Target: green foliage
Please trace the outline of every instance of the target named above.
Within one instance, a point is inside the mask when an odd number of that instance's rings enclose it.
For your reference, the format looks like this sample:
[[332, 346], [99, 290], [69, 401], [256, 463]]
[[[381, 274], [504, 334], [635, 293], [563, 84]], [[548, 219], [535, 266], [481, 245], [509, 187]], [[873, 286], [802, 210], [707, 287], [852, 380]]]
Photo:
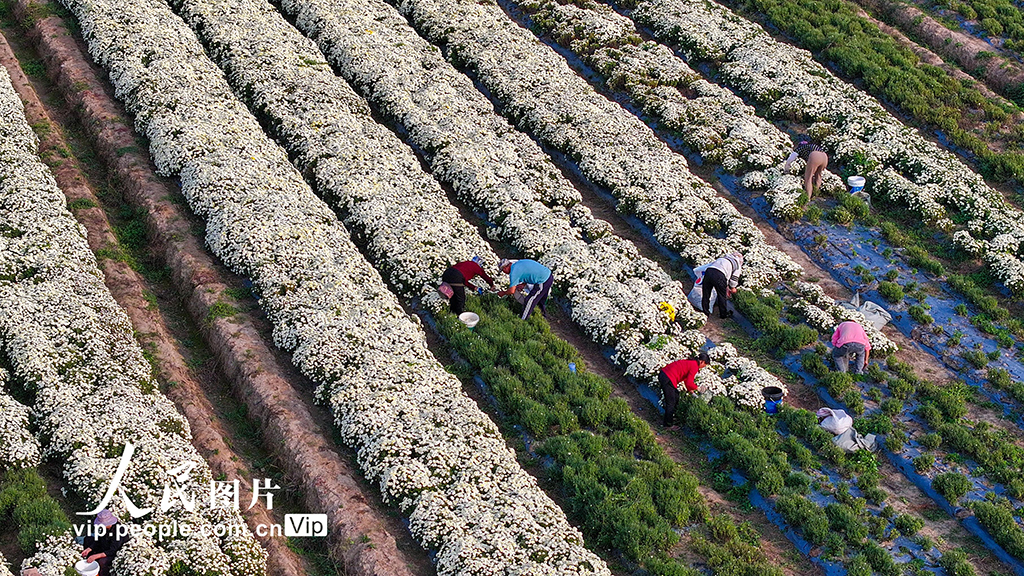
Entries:
[[219, 301], [210, 305], [207, 315], [205, 319], [206, 323], [212, 323], [219, 318], [231, 318], [239, 312], [233, 305], [225, 302]]
[[908, 312], [912, 319], [922, 324], [930, 324], [934, 321], [933, 317], [929, 315], [924, 307], [918, 303], [908, 308]]
[[874, 571], [884, 576], [900, 576], [902, 569], [889, 554], [888, 551], [873, 541], [867, 541], [863, 548], [863, 554]]
[[939, 565], [946, 570], [949, 576], [977, 576], [973, 567], [968, 561], [967, 554], [963, 549], [955, 548], [944, 552], [939, 560]]
[[929, 469], [934, 465], [935, 461], [934, 455], [928, 454], [923, 454], [912, 459], [912, 463], [915, 469], [919, 474]]
[[805, 539], [816, 545], [824, 544], [829, 534], [830, 527], [828, 518], [822, 508], [799, 495], [785, 494], [776, 499], [776, 508], [786, 521], [789, 524], [802, 532]]
[[906, 401], [915, 390], [915, 385], [910, 381], [904, 378], [894, 378], [888, 382], [889, 391], [893, 398], [900, 401]]
[[804, 214], [804, 218], [811, 224], [817, 225], [821, 220], [824, 216], [824, 212], [819, 206], [815, 205], [811, 205], [805, 210]]
[[933, 450], [939, 447], [942, 441], [942, 437], [937, 433], [927, 433], [920, 439], [920, 443], [925, 449], [929, 450]]
[[76, 198], [68, 201], [67, 206], [70, 211], [74, 211], [92, 208], [97, 207], [97, 203], [92, 200], [87, 198]]
[[892, 303], [897, 303], [903, 300], [905, 295], [901, 286], [893, 282], [883, 281], [879, 283], [878, 290], [881, 295], [888, 301]]
[[999, 545], [1011, 555], [1018, 559], [1024, 559], [1024, 532], [1014, 519], [1014, 512], [1008, 503], [996, 503], [984, 501], [977, 501], [970, 504], [975, 515], [983, 527], [989, 532]]
[[894, 523], [895, 528], [899, 530], [904, 536], [911, 536], [915, 534], [923, 528], [925, 524], [924, 519], [904, 514], [895, 518]]
[[[545, 472], [560, 485], [568, 513], [579, 522], [588, 539], [598, 546], [619, 550], [634, 561], [661, 556], [679, 540], [674, 528], [704, 519], [707, 509], [697, 489], [697, 479], [667, 457], [647, 424], [633, 414], [624, 400], [611, 397], [611, 383], [580, 368], [575, 374], [568, 369], [569, 361], [583, 367], [583, 361], [571, 345], [553, 335], [545, 320], [536, 314], [527, 321], [520, 320], [505, 301], [493, 296], [470, 300], [467, 307], [481, 315], [481, 321], [472, 332], [449, 313], [438, 316], [438, 328], [457, 352], [479, 372], [494, 396], [507, 425], [518, 425], [532, 434], [535, 453], [552, 458], [554, 466]], [[663, 574], [670, 574], [667, 562], [658, 565]]]
[[0, 479], [0, 521], [11, 522], [17, 527], [17, 542], [25, 556], [35, 553], [36, 544], [48, 535], [61, 533], [71, 528], [71, 524], [57, 502], [47, 494], [45, 483], [34, 469], [8, 470]]
[[956, 472], [947, 472], [936, 476], [933, 480], [932, 486], [944, 497], [950, 502], [954, 504], [971, 490], [972, 485], [969, 479], [963, 474]]
[[747, 290], [740, 290], [735, 295], [733, 301], [738, 310], [763, 334], [757, 341], [757, 347], [763, 351], [781, 356], [786, 352], [800, 349], [818, 340], [819, 335], [817, 331], [805, 324], [794, 326], [783, 323], [780, 319], [782, 304], [778, 297], [770, 298], [761, 297]]
[[919, 246], [911, 246], [906, 249], [905, 255], [911, 266], [929, 271], [933, 274], [940, 276], [945, 274], [945, 270], [942, 264], [936, 260], [923, 248]]
[[972, 366], [976, 369], [984, 368], [989, 362], [988, 356], [983, 352], [979, 350], [966, 350], [961, 353], [962, 358], [968, 362]]
[[797, 44], [839, 69], [847, 78], [861, 82], [868, 92], [893, 104], [920, 123], [942, 131], [956, 144], [975, 153], [982, 172], [987, 176], [999, 179], [1020, 178], [1024, 171], [1024, 156], [1015, 150], [995, 151], [987, 145], [988, 136], [981, 130], [971, 131], [971, 123], [995, 118], [1009, 129], [1009, 117], [1000, 102], [985, 97], [971, 83], [962, 83], [937, 67], [922, 63], [912, 51], [878, 28], [875, 24], [859, 15], [855, 4], [839, 0], [745, 0], [749, 7], [766, 15], [770, 23], [795, 40]]
[[840, 205], [841, 206], [836, 206], [830, 209], [826, 214], [827, 219], [839, 225], [848, 226], [852, 224], [855, 220], [855, 214], [845, 207]]

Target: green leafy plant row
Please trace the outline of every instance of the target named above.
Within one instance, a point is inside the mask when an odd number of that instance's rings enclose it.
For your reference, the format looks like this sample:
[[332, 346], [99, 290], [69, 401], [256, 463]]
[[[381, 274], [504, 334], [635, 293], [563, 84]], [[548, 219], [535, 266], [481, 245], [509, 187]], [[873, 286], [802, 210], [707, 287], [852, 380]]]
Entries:
[[762, 334], [756, 341], [756, 346], [763, 351], [780, 355], [790, 351], [798, 350], [816, 341], [819, 335], [816, 330], [805, 324], [791, 325], [781, 321], [780, 317], [783, 313], [783, 302], [776, 296], [769, 298], [761, 297], [747, 290], [740, 290], [734, 295], [733, 302], [736, 307]]
[[[495, 398], [507, 434], [516, 435], [513, 426], [528, 432], [533, 453], [550, 463], [541, 472], [559, 487], [569, 516], [581, 527], [591, 547], [620, 552], [655, 575], [691, 574], [690, 569], [667, 554], [680, 538], [676, 529], [693, 524], [703, 528], [692, 532], [691, 547], [721, 573], [775, 576], [782, 572], [766, 564], [756, 544], [759, 536], [747, 525], [736, 526], [729, 517], [710, 520], [708, 507], [698, 492], [698, 480], [665, 454], [647, 423], [632, 413], [624, 399], [611, 397], [612, 386], [607, 380], [583, 369], [583, 360], [572, 346], [554, 335], [541, 315], [535, 314], [523, 322], [504, 300], [489, 296], [471, 300], [466, 307], [482, 317], [472, 332], [449, 313], [437, 315], [439, 331], [463, 360], [451, 368], [465, 380], [478, 372]], [[578, 369], [573, 373], [567, 364], [575, 363]]]
[[982, 30], [992, 36], [1006, 38], [1003, 48], [1019, 52], [1024, 48], [1024, 14], [1011, 0], [937, 0], [936, 5], [959, 14], [966, 20], [977, 20]]
[[17, 541], [21, 550], [26, 556], [34, 553], [38, 542], [44, 540], [47, 536], [59, 534], [71, 529], [71, 524], [57, 502], [47, 494], [45, 482], [33, 468], [7, 470], [0, 478], [0, 521], [17, 527]]
[[[825, 61], [834, 65], [847, 77], [861, 81], [868, 92], [893, 104], [920, 123], [943, 131], [953, 143], [974, 153], [983, 175], [999, 180], [1024, 177], [1024, 155], [1018, 150], [1024, 134], [1013, 125], [1012, 118], [1015, 108], [986, 98], [972, 83], [957, 80], [940, 68], [921, 62], [917, 56], [865, 18], [858, 15], [856, 6], [844, 0], [743, 0], [748, 10], [762, 12], [770, 23]], [[974, 128], [974, 124], [986, 124], [990, 133], [1002, 133], [1016, 150], [995, 151], [990, 146], [991, 138], [985, 137], [986, 130]]]
[[996, 501], [980, 501], [971, 503], [971, 508], [981, 524], [993, 537], [1000, 546], [1008, 553], [1018, 559], [1024, 559], [1024, 531], [1014, 518], [1015, 512], [1006, 499], [993, 498]]

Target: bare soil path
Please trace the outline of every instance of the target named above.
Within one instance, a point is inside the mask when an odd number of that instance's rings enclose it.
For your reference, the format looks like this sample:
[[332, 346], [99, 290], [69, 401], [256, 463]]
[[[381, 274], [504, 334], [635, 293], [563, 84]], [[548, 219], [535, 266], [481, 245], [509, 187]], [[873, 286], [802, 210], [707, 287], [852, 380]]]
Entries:
[[[212, 405], [203, 393], [203, 388], [221, 386], [218, 375], [212, 371], [194, 371], [189, 367], [184, 348], [171, 332], [164, 314], [175, 314], [181, 324], [181, 310], [161, 309], [155, 292], [165, 293], [170, 286], [145, 281], [129, 264], [130, 258], [121, 245], [85, 173], [62, 135], [61, 123], [55, 123], [40, 99], [35, 86], [24, 73], [10, 44], [0, 35], [0, 62], [10, 73], [15, 88], [25, 105], [26, 117], [40, 138], [40, 155], [47, 161], [58, 184], [66, 195], [76, 217], [87, 229], [89, 246], [96, 254], [108, 288], [118, 303], [129, 315], [141, 345], [147, 351], [163, 390], [189, 421], [194, 444], [209, 464], [214, 477], [226, 480], [238, 480], [241, 488], [240, 501], [247, 502], [250, 496], [249, 472], [254, 469], [253, 463], [229, 448], [238, 441], [223, 426]], [[271, 537], [256, 537], [270, 554], [268, 570], [282, 576], [301, 576], [307, 573], [301, 558], [288, 548], [283, 536]], [[255, 533], [257, 526], [277, 523], [262, 503], [242, 513], [251, 529]]]
[[135, 136], [130, 118], [114, 100], [103, 73], [92, 65], [80, 40], [68, 32], [76, 27], [57, 15], [62, 11], [54, 5], [19, 0], [14, 12], [26, 28], [23, 34], [32, 42], [64, 105], [73, 111], [126, 201], [137, 211], [148, 233], [148, 252], [164, 266], [183, 309], [187, 311], [218, 369], [229, 383], [231, 390], [207, 391], [213, 400], [238, 397], [243, 422], [255, 422], [253, 433], [269, 448], [304, 504], [304, 512], [327, 512], [332, 555], [341, 567], [331, 573], [392, 576], [434, 573], [433, 565], [399, 519], [379, 500], [379, 492], [363, 480], [351, 454], [332, 437], [331, 415], [312, 404], [312, 384], [294, 370], [286, 354], [269, 345], [270, 328], [241, 279], [216, 262], [202, 247], [203, 225], [186, 210], [176, 184], [157, 176], [145, 152], [146, 146]]

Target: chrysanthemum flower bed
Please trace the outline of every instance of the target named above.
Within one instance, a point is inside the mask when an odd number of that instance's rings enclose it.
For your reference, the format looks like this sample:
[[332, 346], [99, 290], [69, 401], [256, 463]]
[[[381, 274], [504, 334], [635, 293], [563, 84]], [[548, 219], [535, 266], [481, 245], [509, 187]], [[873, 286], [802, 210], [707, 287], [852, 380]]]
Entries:
[[[762, 108], [770, 118], [796, 118], [811, 124], [809, 131], [823, 143], [835, 160], [867, 177], [870, 192], [906, 204], [938, 229], [956, 233], [959, 245], [986, 261], [996, 277], [1017, 294], [1024, 293], [1024, 255], [1021, 248], [1024, 237], [1024, 218], [995, 191], [951, 153], [940, 148], [894, 118], [878, 101], [839, 79], [805, 51], [774, 40], [766, 31], [717, 3], [680, 0], [647, 0], [615, 4], [635, 7], [629, 17], [652, 32], [656, 39], [680, 50], [692, 62], [713, 64], [717, 73], [715, 79]], [[954, 224], [953, 216], [967, 220], [965, 226]]]
[[149, 138], [153, 158], [162, 173], [180, 176], [184, 195], [195, 212], [206, 220], [208, 246], [231, 268], [251, 278], [274, 328], [275, 343], [294, 352], [294, 363], [319, 386], [318, 395], [329, 403], [343, 439], [354, 447], [366, 476], [380, 487], [384, 499], [409, 516], [412, 532], [426, 547], [436, 549], [440, 574], [492, 574], [496, 571], [521, 570], [606, 573], [604, 563], [583, 548], [581, 535], [520, 467], [493, 425], [428, 352], [421, 329], [406, 316], [375, 270], [364, 260], [332, 212], [314, 195], [282, 151], [266, 137], [258, 123], [233, 95], [224, 79], [187, 26], [161, 2], [69, 1], [68, 6], [77, 17], [94, 59], [107, 69], [116, 91], [135, 118], [138, 130]]
[[[124, 554], [122, 572], [133, 576], [189, 558], [200, 572], [245, 576], [265, 574], [266, 553], [256, 542], [238, 512], [213, 509], [205, 499], [190, 512], [180, 505], [163, 512], [159, 505], [168, 471], [181, 464], [193, 465], [190, 489], [209, 485], [212, 472], [191, 444], [188, 423], [161, 393], [126, 316], [106, 288], [82, 228], [66, 208], [66, 199], [36, 152], [37, 141], [5, 71], [0, 78], [0, 222], [4, 222], [0, 246], [0, 345], [12, 369], [12, 378], [32, 400], [31, 406], [44, 457], [60, 460], [65, 481], [85, 502], [100, 503], [117, 467], [125, 442], [132, 442], [137, 450], [121, 484], [137, 506], [156, 508], [146, 522], [188, 524], [196, 530], [192, 536], [169, 539], [159, 544], [141, 537], [133, 545], [134, 554]], [[69, 549], [67, 536], [55, 538], [41, 547], [63, 558]], [[34, 557], [31, 565], [47, 566], [47, 576], [63, 575], [45, 555]], [[218, 536], [208, 527], [221, 523], [239, 526], [233, 535]], [[111, 507], [126, 517], [125, 503], [116, 495]]]

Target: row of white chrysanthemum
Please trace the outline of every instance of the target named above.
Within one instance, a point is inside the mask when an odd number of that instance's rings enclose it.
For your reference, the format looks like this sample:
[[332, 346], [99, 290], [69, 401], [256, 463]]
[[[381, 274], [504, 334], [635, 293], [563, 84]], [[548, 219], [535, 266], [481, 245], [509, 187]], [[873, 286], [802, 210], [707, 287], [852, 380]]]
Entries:
[[[668, 127], [681, 133], [706, 163], [720, 163], [727, 169], [742, 176], [742, 183], [751, 190], [764, 192], [774, 215], [789, 218], [798, 210], [797, 200], [803, 191], [801, 179], [781, 171], [780, 166], [791, 148], [789, 138], [771, 123], [758, 117], [755, 110], [729, 91], [706, 81], [666, 47], [650, 41], [641, 42], [639, 31], [630, 19], [617, 13], [607, 5], [594, 2], [581, 4], [562, 4], [556, 0], [526, 6], [534, 20], [593, 68], [603, 72], [609, 85], [626, 87], [631, 97], [648, 113]], [[894, 352], [898, 347], [859, 313], [838, 305], [816, 285], [797, 282], [798, 308], [803, 311], [811, 324], [820, 331], [829, 332], [840, 322], [852, 319], [864, 325], [875, 350], [881, 353]], [[824, 187], [842, 190], [842, 181], [828, 171]]]
[[[562, 58], [506, 18], [498, 6], [483, 4], [462, 5], [401, 3], [399, 8], [407, 12], [425, 36], [448, 45], [453, 57], [472, 67], [481, 81], [502, 104], [504, 112], [549, 145], [573, 158], [586, 178], [610, 191], [619, 201], [619, 208], [651, 225], [657, 239], [695, 264], [737, 248], [747, 254], [748, 282], [759, 287], [800, 270], [786, 255], [768, 244], [757, 227], [688, 170], [684, 157], [674, 153], [634, 116], [596, 93], [568, 67]], [[361, 91], [365, 78], [378, 86], [366, 98], [397, 119], [410, 103], [387, 92], [393, 88], [411, 89], [419, 107], [456, 116], [464, 110], [493, 129], [508, 130], [491, 119], [492, 104], [484, 95], [472, 92], [472, 83], [451, 70], [438, 53], [382, 1], [357, 2], [359, 14], [353, 15], [332, 4], [315, 0], [291, 0], [281, 3], [307, 35], [317, 41], [332, 63]], [[381, 65], [417, 60], [435, 76], [410, 87], [389, 85], [397, 77]], [[423, 146], [428, 153], [447, 145], [448, 123], [432, 127], [439, 132], [412, 136], [435, 141], [433, 146]], [[524, 83], [534, 87], [533, 92], [515, 88]], [[484, 62], [497, 64], [497, 68], [483, 67]], [[361, 22], [359, 29], [345, 26]]]
[[[213, 1], [175, 0], [174, 4], [202, 38], [213, 58], [224, 68], [231, 83], [273, 127], [301, 171], [305, 172], [358, 238], [367, 245], [370, 258], [397, 292], [407, 297], [431, 295], [445, 266], [475, 254], [482, 257], [487, 268], [496, 270], [497, 259], [485, 241], [449, 201], [441, 185], [422, 169], [414, 154], [399, 138], [371, 117], [363, 100], [341, 79], [333, 74], [317, 47], [286, 22], [268, 2], [243, 0]], [[681, 308], [686, 300], [682, 288], [654, 263], [638, 254], [631, 244], [609, 234], [588, 245], [576, 224], [586, 221], [588, 229], [611, 229], [607, 223], [595, 220], [584, 206], [576, 204], [571, 211], [550, 209], [538, 202], [517, 207], [533, 210], [529, 233], [517, 226], [502, 227], [502, 239], [516, 244], [526, 253], [549, 265], [576, 309], [592, 315], [582, 322], [598, 328], [590, 332], [604, 344], [616, 341], [616, 330], [651, 334], [664, 334], [670, 321], [657, 307], [662, 300]], [[680, 310], [676, 321], [690, 328], [702, 324], [705, 317], [689, 308]], [[622, 286], [629, 286], [630, 298], [622, 298]], [[597, 310], [616, 310], [615, 314], [596, 314]], [[511, 214], [516, 206], [506, 206], [504, 214]], [[486, 211], [490, 206], [473, 206]]]
[[[803, 192], [801, 179], [782, 172], [781, 167], [792, 146], [789, 137], [770, 122], [757, 116], [755, 109], [728, 90], [709, 82], [666, 47], [652, 41], [644, 41], [632, 20], [597, 2], [567, 3], [551, 0], [537, 3], [512, 0], [530, 12], [531, 20], [584, 61], [587, 65], [605, 75], [605, 83], [611, 87], [622, 87], [642, 111], [680, 136], [686, 145], [699, 154], [704, 164], [719, 164], [729, 172], [742, 177], [741, 184], [754, 191], [764, 192], [775, 217], [788, 218], [799, 213], [798, 199]], [[844, 185], [835, 174], [827, 171], [823, 187], [827, 190], [842, 190]]]
[[870, 166], [866, 176], [873, 182], [874, 190], [905, 204], [938, 228], [951, 232], [955, 227], [945, 207], [951, 207], [971, 219], [957, 237], [958, 243], [986, 260], [998, 278], [1014, 291], [1024, 291], [1024, 263], [1020, 260], [1024, 238], [1024, 219], [1020, 211], [1007, 204], [1002, 196], [952, 154], [929, 141], [894, 118], [875, 99], [835, 77], [829, 70], [814, 61], [809, 52], [775, 41], [765, 30], [715, 3], [680, 0], [642, 0], [630, 16], [640, 24], [649, 27], [657, 39], [677, 47], [693, 59], [717, 62], [720, 80], [741, 94], [766, 108], [772, 117], [799, 118], [812, 123], [809, 130], [841, 162]]
[[[464, 223], [436, 183], [419, 170], [411, 153], [396, 137], [376, 124], [363, 107], [352, 102], [356, 95], [326, 68], [312, 65], [322, 54], [280, 17], [273, 17], [269, 3], [244, 0], [224, 2], [174, 1], [202, 36], [240, 94], [245, 94], [280, 135], [302, 169], [308, 171], [324, 195], [334, 201], [357, 234], [371, 247], [371, 256], [397, 289], [410, 297], [431, 289], [447, 262], [474, 252], [490, 263], [496, 259], [482, 239]], [[640, 256], [632, 244], [611, 235], [587, 244], [573, 225], [584, 219], [605, 230], [608, 224], [594, 220], [583, 205], [574, 205], [572, 218], [537, 201], [510, 199], [498, 208], [508, 222], [517, 217], [516, 210], [531, 212], [525, 231], [522, 225], [501, 226], [501, 237], [552, 266], [572, 305], [574, 318], [601, 344], [614, 344], [622, 356], [633, 358], [650, 370], [636, 375], [651, 380], [669, 359], [692, 353], [706, 341], [696, 333], [681, 339], [671, 333], [682, 334], [658, 308], [659, 300], [666, 300], [678, 307], [677, 321], [694, 324], [704, 318], [689, 307], [681, 290], [656, 264]], [[738, 363], [734, 366], [743, 368], [735, 379], [760, 382], [772, 378], [751, 363]], [[443, 251], [452, 234], [463, 235], [446, 256]], [[412, 263], [418, 282], [410, 284], [403, 270]], [[735, 348], [720, 350], [721, 360], [735, 357]], [[496, 209], [493, 196], [488, 204], [473, 206], [486, 211]], [[360, 158], [359, 151], [369, 147], [378, 153]], [[645, 345], [662, 338], [659, 351]], [[653, 292], [651, 284], [658, 284], [662, 289]], [[406, 197], [414, 189], [417, 198]]]
[[575, 159], [584, 175], [594, 183], [607, 188], [618, 201], [618, 209], [635, 216], [652, 228], [657, 239], [693, 265], [733, 249], [740, 249], [746, 257], [745, 285], [756, 289], [799, 273], [800, 267], [782, 251], [768, 243], [759, 229], [705, 182], [690, 173], [683, 156], [672, 151], [647, 125], [621, 106], [599, 94], [569, 66], [565, 59], [510, 19], [497, 4], [462, 0], [390, 0], [412, 23], [414, 28], [434, 42], [444, 44], [450, 58], [465, 65], [502, 105], [506, 115], [542, 141]]
[[[411, 531], [424, 546], [436, 549], [439, 574], [555, 573], [608, 574], [603, 562], [584, 548], [581, 535], [522, 468], [492, 422], [462, 391], [458, 380], [446, 372], [427, 349], [422, 329], [406, 314], [375, 271], [360, 254], [333, 213], [313, 193], [281, 149], [266, 137], [258, 123], [235, 96], [190, 29], [159, 0], [68, 0], [95, 59], [108, 70], [115, 90], [135, 117], [138, 130], [149, 138], [153, 157], [161, 173], [180, 176], [185, 196], [195, 212], [206, 220], [208, 246], [231, 268], [251, 278], [274, 328], [275, 343], [294, 352], [293, 362], [318, 385], [318, 394], [329, 403], [343, 439], [354, 447], [365, 475], [380, 488], [384, 499], [409, 516]], [[378, 151], [368, 147], [354, 153], [372, 155]]]
[[10, 384], [9, 375], [6, 370], [0, 368], [0, 469], [11, 468], [33, 467], [40, 463], [40, 448], [38, 442], [29, 429], [29, 420], [30, 408], [19, 402], [10, 395], [9, 388]]
[[666, 47], [651, 41], [644, 41], [631, 20], [615, 12], [609, 6], [595, 2], [566, 3], [555, 0], [536, 2], [513, 0], [515, 4], [527, 9], [532, 23], [537, 24], [561, 45], [568, 48], [591, 68], [606, 76], [606, 85], [624, 88], [633, 101], [662, 125], [678, 133], [689, 147], [700, 154], [704, 161], [721, 165], [730, 173], [769, 169], [781, 165], [791, 147], [789, 138], [767, 121], [758, 117], [753, 109], [729, 91], [704, 79]]
[[[177, 559], [222, 574], [253, 576], [265, 573], [266, 556], [237, 512], [211, 509], [204, 500], [190, 513], [181, 505], [160, 512], [161, 498], [169, 469], [189, 462], [193, 467], [191, 481], [184, 482], [184, 489], [196, 494], [212, 480], [210, 469], [191, 444], [188, 423], [158, 389], [152, 370], [134, 336], [130, 321], [108, 291], [85, 238], [85, 232], [66, 208], [66, 199], [36, 151], [37, 142], [5, 70], [0, 77], [0, 213], [4, 233], [0, 239], [0, 343], [17, 379], [29, 389], [34, 399], [32, 410], [39, 436], [46, 439], [42, 455], [62, 462], [65, 481], [89, 504], [99, 503], [110, 484], [126, 441], [136, 445], [135, 455], [121, 484], [137, 506], [158, 508], [144, 522], [178, 522], [200, 530], [222, 522], [237, 524], [240, 530], [235, 537], [218, 537], [212, 532], [164, 542], [158, 547], [147, 537], [135, 538], [117, 558], [117, 573], [131, 575], [149, 574], [154, 565], [166, 571]], [[24, 566], [38, 566], [46, 576], [63, 576], [72, 542], [67, 535], [45, 541], [40, 553], [26, 560]], [[110, 507], [126, 518], [125, 502], [117, 495]]]

